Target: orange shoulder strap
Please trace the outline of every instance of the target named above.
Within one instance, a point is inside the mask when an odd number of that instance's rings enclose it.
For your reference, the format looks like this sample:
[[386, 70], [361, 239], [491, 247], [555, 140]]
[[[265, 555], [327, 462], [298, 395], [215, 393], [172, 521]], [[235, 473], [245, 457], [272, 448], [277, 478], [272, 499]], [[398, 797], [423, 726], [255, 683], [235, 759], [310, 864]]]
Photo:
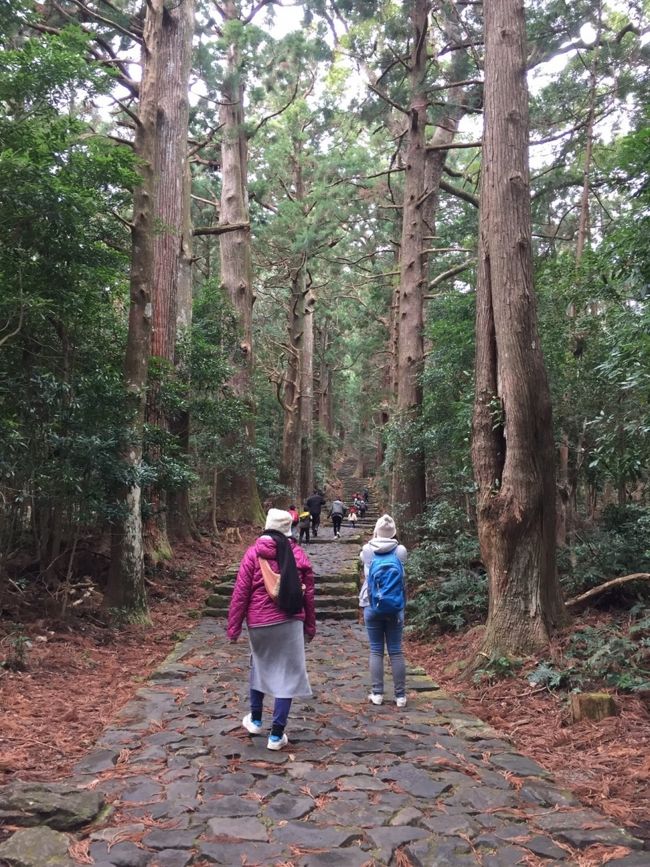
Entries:
[[279, 593], [281, 575], [273, 571], [268, 560], [267, 560], [260, 557], [258, 558], [266, 590], [269, 596], [275, 601], [277, 600]]

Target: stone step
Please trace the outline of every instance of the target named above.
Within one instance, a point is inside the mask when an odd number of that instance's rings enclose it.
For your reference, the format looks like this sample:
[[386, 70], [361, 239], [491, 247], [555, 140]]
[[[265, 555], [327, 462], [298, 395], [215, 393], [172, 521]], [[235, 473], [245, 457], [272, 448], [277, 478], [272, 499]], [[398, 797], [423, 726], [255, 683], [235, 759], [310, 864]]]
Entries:
[[[324, 588], [328, 588], [328, 594], [339, 594], [345, 596], [352, 596], [358, 593], [357, 578], [359, 574], [359, 569], [355, 560], [346, 571], [332, 574], [315, 574], [316, 592], [320, 593], [324, 592]], [[211, 607], [221, 605], [224, 599], [228, 603], [233, 590], [234, 581], [215, 583], [209, 588], [210, 593], [206, 599], [206, 606]]]
[[309, 554], [309, 550], [312, 545], [317, 545], [335, 543], [339, 544], [362, 545], [362, 537], [360, 533], [348, 534], [342, 534], [340, 538], [336, 539], [330, 534], [328, 535], [322, 535], [311, 539], [309, 543], [305, 543], [301, 546], [306, 553]]
[[[316, 608], [338, 608], [340, 604], [349, 605], [351, 599], [356, 599], [359, 594], [359, 589], [356, 584], [333, 584], [316, 581]], [[230, 593], [211, 593], [205, 601], [205, 608], [217, 608], [221, 611], [227, 611], [230, 604]]]
[[318, 577], [316, 579], [316, 593], [317, 605], [323, 596], [338, 596], [342, 598], [356, 598], [359, 592], [359, 588], [356, 582], [336, 582], [324, 581]]
[[324, 611], [317, 610], [316, 615], [317, 622], [325, 620], [351, 620], [356, 621], [358, 618], [358, 607], [353, 608], [339, 609], [335, 609]]
[[[317, 610], [317, 622], [325, 620], [352, 620], [356, 621], [358, 618], [358, 608], [349, 606], [346, 607]], [[207, 607], [203, 609], [203, 617], [225, 618], [227, 614], [227, 605], [226, 608]]]
[[[356, 580], [350, 580], [350, 574], [341, 576], [316, 576], [315, 583], [316, 591], [319, 601], [322, 594], [344, 598], [352, 598], [358, 595], [359, 589]], [[228, 605], [232, 594], [232, 585], [215, 585], [206, 599], [206, 607], [219, 607], [223, 605]]]
[[233, 587], [231, 584], [224, 584], [222, 585], [215, 585], [211, 588], [211, 592], [206, 599], [206, 604], [210, 607], [221, 604], [222, 600], [224, 599], [229, 602]]
[[227, 604], [225, 607], [209, 606], [205, 607], [202, 612], [203, 616], [214, 617], [219, 618], [226, 617], [228, 610]]
[[[316, 598], [316, 607], [317, 617], [321, 612], [328, 611], [346, 609], [351, 608], [351, 601], [356, 602], [358, 594], [356, 591], [354, 595], [341, 595], [327, 596], [318, 594]], [[357, 607], [355, 603], [354, 607]]]

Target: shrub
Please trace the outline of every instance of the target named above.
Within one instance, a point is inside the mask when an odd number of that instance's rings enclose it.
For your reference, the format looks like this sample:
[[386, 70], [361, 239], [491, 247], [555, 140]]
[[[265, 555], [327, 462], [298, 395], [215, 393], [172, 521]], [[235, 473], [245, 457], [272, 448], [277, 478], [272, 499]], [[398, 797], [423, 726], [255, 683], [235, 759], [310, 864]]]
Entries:
[[409, 601], [408, 607], [410, 631], [422, 635], [434, 626], [443, 631], [458, 630], [467, 625], [484, 619], [487, 612], [487, 581], [479, 557], [478, 541], [468, 528], [464, 512], [446, 501], [441, 501], [429, 507], [423, 519], [424, 541], [409, 557], [408, 572]]
[[625, 692], [645, 691], [650, 689], [650, 612], [646, 609], [638, 609], [639, 619], [627, 629], [619, 623], [580, 627], [571, 637], [566, 653], [567, 667], [561, 668], [545, 660], [527, 677], [531, 685], [545, 686], [551, 689], [557, 688], [580, 689], [597, 687], [603, 685]]
[[[633, 504], [622, 506], [611, 504], [604, 509], [601, 522], [597, 526], [577, 533], [574, 553], [575, 566], [569, 564], [569, 553], [566, 549], [558, 552], [558, 565], [561, 583], [567, 597], [577, 595], [619, 575], [650, 570], [650, 509]], [[647, 589], [628, 585], [612, 592], [629, 596], [634, 593], [647, 593]]]

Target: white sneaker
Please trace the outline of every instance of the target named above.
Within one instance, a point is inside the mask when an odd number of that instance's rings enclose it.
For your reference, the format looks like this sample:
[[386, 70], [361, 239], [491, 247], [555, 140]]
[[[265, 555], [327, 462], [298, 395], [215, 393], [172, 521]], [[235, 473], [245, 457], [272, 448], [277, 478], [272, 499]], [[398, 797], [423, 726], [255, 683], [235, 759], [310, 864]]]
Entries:
[[370, 693], [367, 699], [375, 705], [381, 705], [383, 702], [383, 694]]
[[252, 720], [250, 712], [242, 720], [242, 724], [245, 729], [251, 734], [261, 734], [263, 729], [262, 723], [257, 723]]
[[398, 708], [402, 708], [407, 706], [407, 700], [406, 696], [395, 697], [395, 703]]
[[267, 744], [267, 749], [272, 750], [280, 750], [284, 747], [288, 745], [288, 738], [286, 734], [283, 734], [281, 737], [272, 735], [269, 736]]

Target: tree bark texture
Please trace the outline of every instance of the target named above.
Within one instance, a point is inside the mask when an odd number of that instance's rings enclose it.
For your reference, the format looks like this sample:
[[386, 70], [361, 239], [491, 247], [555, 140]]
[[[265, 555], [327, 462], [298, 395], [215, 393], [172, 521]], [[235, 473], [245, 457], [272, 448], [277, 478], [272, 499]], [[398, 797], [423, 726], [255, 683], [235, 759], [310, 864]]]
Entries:
[[[191, 270], [192, 242], [190, 210], [189, 164], [187, 153], [187, 142], [189, 119], [189, 84], [194, 26], [194, 0], [183, 0], [164, 12], [160, 53], [160, 78], [158, 82], [158, 128], [155, 159], [155, 202], [154, 275], [152, 290], [153, 313], [151, 354], [174, 366], [180, 363], [177, 350], [177, 342], [191, 326]], [[155, 493], [157, 507], [155, 516], [147, 522], [147, 550], [155, 560], [172, 554], [167, 533], [184, 535], [189, 516], [187, 496], [159, 491]], [[168, 417], [160, 407], [157, 391], [149, 390], [148, 420], [184, 439], [189, 435], [189, 419]]]
[[300, 400], [301, 458], [301, 472], [300, 483], [301, 491], [308, 495], [313, 488], [314, 481], [313, 424], [314, 404], [313, 371], [314, 337], [314, 312], [315, 298], [303, 270], [302, 280], [304, 288], [303, 294], [305, 310], [304, 317], [304, 331], [301, 355], [301, 393]]
[[124, 517], [114, 528], [111, 543], [111, 564], [106, 595], [107, 606], [121, 610], [129, 620], [147, 619], [147, 607], [144, 583], [144, 553], [141, 510], [141, 490], [139, 476], [142, 459], [144, 418], [152, 323], [152, 285], [154, 273], [154, 200], [155, 188], [154, 167], [157, 127], [157, 83], [160, 73], [160, 51], [164, 0], [149, 0], [146, 9], [142, 47], [142, 76], [139, 93], [139, 105], [134, 144], [140, 163], [140, 184], [134, 191], [133, 207], [129, 321], [124, 367], [124, 379], [131, 406], [130, 437], [122, 455], [125, 483], [120, 495]]
[[554, 630], [566, 617], [557, 582], [555, 559], [555, 514], [554, 449], [550, 397], [539, 339], [533, 283], [528, 158], [528, 97], [525, 73], [526, 54], [523, 0], [488, 0], [485, 4], [485, 121], [482, 164], [477, 293], [476, 352], [476, 385], [472, 454], [478, 493], [478, 527], [482, 558], [489, 576], [489, 610], [484, 650], [491, 654], [520, 654], [545, 646]]
[[[308, 497], [313, 488], [314, 479], [313, 458], [314, 374], [314, 311], [316, 300], [307, 271], [307, 253], [300, 256], [298, 269], [293, 280], [293, 295], [301, 307], [302, 333], [300, 344], [300, 473], [298, 497]], [[294, 195], [305, 216], [305, 184], [302, 167], [303, 155], [302, 142], [297, 138], [294, 142], [293, 165], [293, 175]]]
[[282, 457], [280, 469], [280, 483], [289, 489], [291, 497], [296, 501], [301, 499], [300, 482], [300, 350], [299, 342], [303, 327], [302, 306], [301, 301], [292, 285], [292, 294], [290, 302], [288, 327], [289, 339], [286, 372], [282, 392], [281, 403], [283, 410], [283, 434]]
[[333, 428], [331, 392], [331, 369], [327, 359], [327, 354], [329, 346], [329, 333], [327, 319], [318, 334], [319, 353], [318, 358], [318, 366], [315, 370], [315, 388], [317, 384], [318, 401], [316, 417], [317, 423], [321, 430], [331, 436]]
[[[189, 338], [192, 321], [192, 264], [191, 173], [187, 150], [187, 135], [189, 123], [189, 83], [192, 60], [192, 43], [195, 26], [195, 0], [183, 0], [182, 5], [170, 10], [170, 38], [175, 44], [170, 47], [170, 61], [176, 64], [173, 92], [170, 96], [169, 116], [170, 124], [175, 131], [174, 152], [170, 157], [177, 160], [178, 202], [173, 216], [177, 219], [175, 243], [176, 262], [175, 273], [175, 301], [174, 320], [171, 324], [174, 328], [174, 352], [173, 359], [177, 374], [182, 380], [189, 378], [184, 359], [179, 351], [182, 341]], [[188, 539], [196, 532], [191, 514], [188, 487], [168, 494], [168, 532], [172, 539]], [[187, 460], [189, 452], [190, 417], [187, 409], [181, 409], [170, 420], [170, 432], [175, 435], [182, 455]], [[167, 221], [162, 212], [160, 217], [166, 227]]]
[[[236, 312], [240, 329], [240, 345], [233, 361], [234, 373], [230, 381], [234, 392], [249, 410], [243, 426], [243, 434], [246, 444], [252, 449], [255, 443], [255, 431], [252, 380], [253, 358], [252, 333], [252, 312], [255, 299], [252, 282], [252, 264], [250, 228], [246, 227], [219, 234], [221, 282]], [[247, 183], [248, 150], [244, 119], [244, 85], [241, 74], [241, 61], [238, 46], [233, 42], [228, 46], [220, 112], [220, 121], [222, 125], [222, 186], [220, 206], [220, 222], [228, 224], [248, 224], [249, 218]], [[221, 515], [224, 520], [254, 524], [262, 520], [262, 511], [253, 468], [247, 470], [219, 474], [220, 487], [219, 494]], [[226, 20], [236, 20], [238, 16], [237, 4], [230, 0], [221, 5]]]
[[410, 66], [411, 99], [409, 109], [408, 143], [406, 153], [400, 265], [400, 279], [397, 318], [397, 375], [396, 420], [401, 430], [393, 472], [392, 497], [400, 522], [406, 525], [421, 514], [425, 500], [425, 468], [423, 451], [411, 438], [418, 437], [422, 403], [421, 377], [424, 361], [423, 324], [423, 297], [426, 278], [426, 256], [424, 252], [425, 221], [423, 207], [427, 198], [422, 196], [425, 189], [427, 96], [426, 91], [428, 16], [430, 8], [429, 0], [413, 0], [411, 16], [413, 27]]

